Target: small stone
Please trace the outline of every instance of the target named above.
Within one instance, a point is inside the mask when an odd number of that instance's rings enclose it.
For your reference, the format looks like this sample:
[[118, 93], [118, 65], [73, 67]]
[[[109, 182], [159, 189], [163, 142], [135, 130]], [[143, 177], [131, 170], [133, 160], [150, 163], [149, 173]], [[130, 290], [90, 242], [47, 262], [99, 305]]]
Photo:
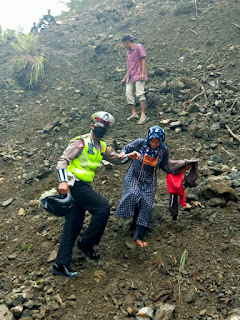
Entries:
[[206, 309], [202, 309], [199, 313], [199, 315], [203, 316], [204, 315], [208, 312], [207, 311]]
[[16, 318], [20, 318], [22, 314], [23, 310], [23, 306], [21, 305], [17, 305], [19, 306], [16, 306], [10, 309], [10, 310]]
[[35, 199], [36, 200], [30, 200], [29, 203], [30, 206], [38, 206], [39, 204], [39, 200]]
[[167, 303], [160, 306], [159, 306], [153, 319], [154, 320], [169, 320], [173, 318], [173, 314], [175, 310], [175, 306], [170, 304], [167, 304]]
[[216, 65], [212, 64], [209, 65], [205, 68], [208, 70], [215, 70], [216, 69]]
[[143, 307], [145, 308], [140, 308], [142, 309], [138, 310], [137, 315], [145, 318], [151, 318], [152, 320], [153, 316], [153, 311], [152, 309], [148, 307]]
[[128, 241], [125, 241], [125, 243], [126, 247], [132, 250], [133, 250], [137, 247], [136, 246], [135, 242], [131, 241], [132, 242]]
[[12, 203], [14, 199], [15, 198], [10, 198], [10, 199], [0, 202], [0, 207], [6, 207]]
[[47, 258], [47, 262], [51, 262], [55, 261], [55, 260], [57, 256], [57, 250], [52, 250], [50, 254], [49, 255], [48, 260]]
[[178, 127], [181, 127], [182, 125], [180, 121], [174, 121], [176, 122], [171, 122], [169, 126], [171, 128], [169, 129], [174, 129]]
[[171, 121], [171, 119], [164, 119], [166, 120], [161, 120], [160, 122], [161, 124], [168, 125]]
[[132, 315], [133, 313], [133, 308], [131, 307], [127, 307], [127, 311], [129, 315]]
[[2, 304], [0, 306], [0, 319], [3, 320], [14, 320], [14, 316], [13, 315], [9, 310], [6, 305]]
[[77, 296], [74, 294], [70, 295], [67, 299], [69, 300], [73, 300], [73, 301], [77, 300]]
[[194, 302], [196, 297], [196, 294], [194, 290], [189, 290], [189, 291], [186, 295], [185, 299], [188, 304], [189, 302], [189, 304]]
[[18, 255], [18, 253], [16, 252], [8, 256], [8, 259], [11, 260], [15, 260]]
[[24, 208], [20, 208], [18, 212], [18, 215], [22, 216], [26, 216], [26, 212]]

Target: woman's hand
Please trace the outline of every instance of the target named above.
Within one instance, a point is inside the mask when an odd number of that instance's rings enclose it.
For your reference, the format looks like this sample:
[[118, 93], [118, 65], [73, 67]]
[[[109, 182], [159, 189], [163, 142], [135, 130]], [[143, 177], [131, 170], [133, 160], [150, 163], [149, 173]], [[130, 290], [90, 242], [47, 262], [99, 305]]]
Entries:
[[59, 184], [58, 191], [59, 193], [64, 195], [68, 194], [66, 193], [71, 191], [70, 190], [67, 182], [62, 182]]
[[137, 151], [134, 151], [130, 153], [127, 155], [131, 160], [140, 160], [141, 158], [140, 152], [139, 154]]
[[123, 152], [119, 154], [118, 153], [118, 158], [121, 160], [123, 160], [125, 156], [125, 153]]

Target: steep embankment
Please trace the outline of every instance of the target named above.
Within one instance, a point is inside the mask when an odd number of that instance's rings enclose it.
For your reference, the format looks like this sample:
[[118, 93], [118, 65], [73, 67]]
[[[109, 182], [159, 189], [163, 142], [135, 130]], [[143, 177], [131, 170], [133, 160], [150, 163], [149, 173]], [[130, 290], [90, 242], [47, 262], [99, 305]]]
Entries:
[[[197, 11], [192, 1], [113, 1], [98, 1], [95, 5], [70, 19], [53, 26], [39, 35], [39, 48], [47, 56], [46, 75], [39, 88], [32, 91], [21, 91], [11, 74], [11, 59], [15, 54], [9, 43], [0, 46], [0, 83], [2, 116], [0, 122], [0, 185], [1, 189], [0, 226], [0, 273], [0, 313], [7, 306], [16, 317], [23, 320], [42, 319], [133, 319], [140, 307], [147, 306], [155, 310], [161, 308], [162, 302], [176, 306], [175, 319], [224, 319], [232, 309], [239, 307], [239, 226], [238, 222], [240, 185], [239, 156], [239, 141], [231, 136], [227, 130], [227, 124], [236, 135], [240, 133], [239, 100], [239, 84], [240, 31], [233, 23], [238, 23], [239, 11], [239, 1], [198, 1]], [[144, 137], [149, 127], [159, 123], [165, 130], [171, 157], [177, 159], [194, 157], [200, 159], [200, 175], [197, 187], [187, 191], [190, 200], [199, 201], [190, 212], [181, 213], [177, 222], [173, 223], [168, 212], [168, 197], [165, 186], [165, 175], [160, 173], [158, 190], [153, 210], [152, 229], [148, 236], [149, 247], [145, 250], [136, 249], [128, 231], [128, 223], [114, 220], [113, 214], [121, 196], [126, 167], [101, 167], [93, 187], [106, 197], [112, 205], [112, 213], [100, 249], [103, 259], [97, 264], [80, 259], [76, 250], [73, 256], [73, 268], [80, 271], [80, 277], [75, 281], [52, 277], [50, 269], [60, 236], [63, 221], [49, 216], [33, 200], [37, 199], [42, 191], [57, 186], [55, 163], [71, 137], [88, 132], [91, 114], [97, 110], [106, 110], [112, 113], [117, 120], [106, 141], [116, 149], [139, 136]], [[125, 100], [124, 89], [120, 84], [126, 72], [125, 50], [121, 43], [121, 36], [125, 33], [133, 33], [146, 48], [149, 81], [146, 87], [149, 122], [140, 127], [125, 120], [130, 112]], [[178, 274], [179, 261], [184, 250], [189, 251], [183, 275]], [[178, 290], [180, 280], [181, 298]], [[10, 204], [6, 206], [5, 200], [9, 200]]]

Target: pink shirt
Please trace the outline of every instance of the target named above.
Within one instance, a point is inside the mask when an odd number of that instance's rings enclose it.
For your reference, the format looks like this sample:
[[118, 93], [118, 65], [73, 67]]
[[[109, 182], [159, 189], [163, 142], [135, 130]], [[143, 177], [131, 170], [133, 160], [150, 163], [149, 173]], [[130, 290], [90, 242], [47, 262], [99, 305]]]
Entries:
[[[146, 52], [142, 44], [134, 44], [132, 48], [127, 52], [127, 66], [128, 70], [127, 75], [127, 80], [126, 82], [128, 83], [130, 78], [133, 83], [139, 80], [142, 72], [142, 63], [141, 59], [146, 57]], [[145, 79], [143, 80], [147, 81], [147, 74], [145, 69]]]

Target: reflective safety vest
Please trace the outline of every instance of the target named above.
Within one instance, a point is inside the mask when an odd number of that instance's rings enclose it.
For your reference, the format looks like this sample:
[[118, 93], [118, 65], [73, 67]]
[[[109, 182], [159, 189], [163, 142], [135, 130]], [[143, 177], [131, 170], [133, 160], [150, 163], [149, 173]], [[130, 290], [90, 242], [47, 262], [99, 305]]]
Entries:
[[93, 182], [93, 180], [95, 175], [95, 171], [99, 166], [106, 151], [106, 143], [102, 140], [100, 140], [100, 144], [101, 146], [100, 150], [96, 150], [91, 141], [90, 136], [83, 137], [79, 136], [81, 137], [76, 137], [71, 140], [70, 143], [74, 140], [81, 139], [85, 140], [84, 141], [84, 146], [83, 150], [81, 154], [78, 158], [73, 159], [69, 164], [67, 168], [67, 171], [73, 173], [77, 179], [87, 182]]

